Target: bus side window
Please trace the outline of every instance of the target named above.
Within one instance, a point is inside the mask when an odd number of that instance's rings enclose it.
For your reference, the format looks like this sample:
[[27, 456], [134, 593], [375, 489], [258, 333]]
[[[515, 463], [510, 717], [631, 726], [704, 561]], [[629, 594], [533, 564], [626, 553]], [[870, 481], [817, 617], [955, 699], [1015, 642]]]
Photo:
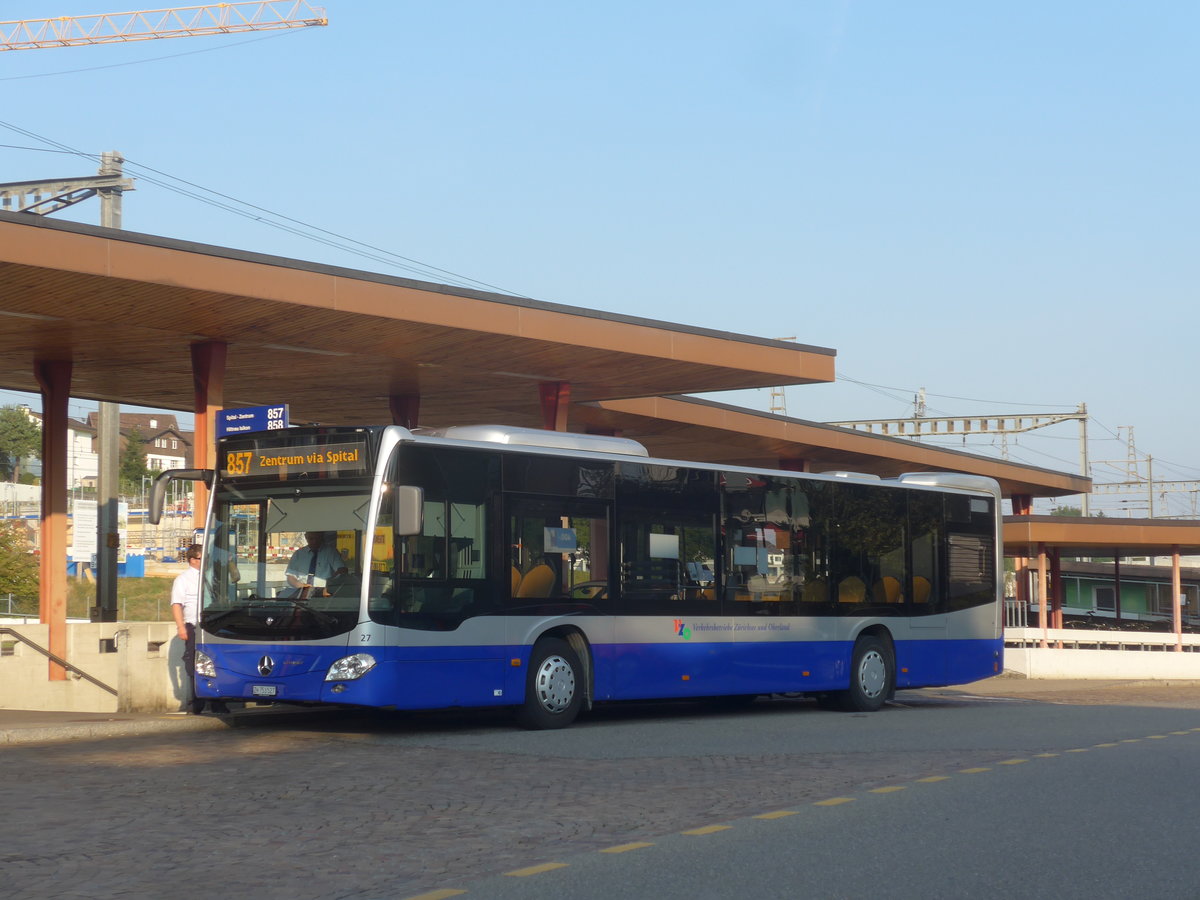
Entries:
[[940, 574], [941, 569], [940, 552], [943, 545], [943, 499], [941, 495], [915, 491], [910, 491], [908, 501], [909, 541], [911, 561], [911, 580], [908, 595], [911, 613], [915, 615], [929, 615], [943, 612], [943, 593]]
[[510, 500], [508, 515], [510, 604], [514, 607], [536, 607], [539, 600], [566, 600], [593, 605], [607, 599], [609, 560], [607, 503], [569, 499], [533, 499], [515, 498]]

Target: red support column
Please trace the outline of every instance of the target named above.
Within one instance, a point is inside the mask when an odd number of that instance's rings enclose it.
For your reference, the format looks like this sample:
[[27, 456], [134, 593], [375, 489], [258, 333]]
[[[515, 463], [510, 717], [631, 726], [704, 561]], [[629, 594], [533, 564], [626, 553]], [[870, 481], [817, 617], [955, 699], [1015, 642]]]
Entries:
[[1114, 564], [1114, 593], [1115, 619], [1117, 623], [1121, 622], [1122, 617], [1121, 594], [1121, 578], [1120, 555], [1120, 548], [1114, 548], [1113, 554]]
[[539, 386], [539, 390], [544, 427], [547, 430], [566, 431], [570, 398], [570, 382], [541, 382]]
[[[35, 375], [41, 388], [43, 417], [42, 438], [42, 518], [41, 529], [39, 611], [41, 624], [48, 625], [48, 650], [64, 660], [67, 652], [66, 629], [68, 488], [67, 483], [68, 422], [68, 404], [73, 364], [69, 361], [46, 361], [35, 364]], [[67, 672], [60, 664], [49, 662], [49, 681], [66, 681]]]
[[810, 471], [808, 461], [801, 458], [782, 458], [778, 460], [779, 469], [786, 471], [805, 472]]
[[1013, 494], [1010, 498], [1013, 516], [1025, 516], [1032, 515], [1032, 499], [1031, 495], [1021, 494]]
[[410, 429], [415, 428], [418, 423], [420, 400], [420, 394], [391, 394], [389, 398], [389, 407], [392, 418], [393, 424]]
[[[1063, 584], [1061, 574], [1061, 558], [1059, 548], [1054, 548], [1050, 555], [1050, 589], [1052, 600], [1052, 627], [1062, 630], [1063, 626], [1063, 615], [1062, 611], [1063, 599]], [[1056, 641], [1056, 648], [1062, 649], [1062, 641]]]
[[1047, 647], [1047, 630], [1049, 626], [1048, 615], [1049, 602], [1048, 597], [1049, 593], [1048, 576], [1048, 563], [1046, 549], [1044, 543], [1038, 543], [1038, 590], [1039, 624], [1042, 634], [1039, 646], [1043, 648]]
[[[198, 468], [213, 468], [215, 464], [215, 415], [223, 406], [223, 390], [227, 353], [227, 344], [219, 341], [207, 341], [191, 344], [191, 352], [194, 392], [195, 438], [193, 467]], [[193, 524], [197, 529], [204, 526], [208, 503], [208, 490], [203, 482], [194, 482], [194, 493]]]
[[1182, 611], [1180, 603], [1180, 596], [1182, 592], [1181, 575], [1181, 553], [1178, 545], [1173, 545], [1172, 550], [1172, 594], [1173, 626], [1176, 639], [1174, 650], [1181, 653], [1183, 649], [1182, 634]]

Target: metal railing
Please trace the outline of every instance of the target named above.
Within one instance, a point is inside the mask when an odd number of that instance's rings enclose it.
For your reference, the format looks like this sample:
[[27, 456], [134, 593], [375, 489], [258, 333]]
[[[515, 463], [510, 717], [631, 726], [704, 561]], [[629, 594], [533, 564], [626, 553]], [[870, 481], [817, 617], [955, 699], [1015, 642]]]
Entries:
[[1004, 598], [1004, 625], [1006, 629], [1028, 627], [1029, 605], [1014, 598]]
[[93, 684], [114, 696], [118, 696], [118, 690], [104, 683], [38, 644], [16, 630], [8, 627], [0, 627], [0, 635], [7, 635], [28, 646], [48, 659], [81, 678]]
[[1090, 630], [1075, 628], [1049, 628], [1044, 631], [1038, 627], [1005, 629], [1005, 644], [1009, 647], [1039, 647], [1043, 642], [1055, 648], [1078, 650], [1102, 649], [1144, 651], [1174, 651], [1178, 645], [1183, 652], [1200, 652], [1200, 635], [1184, 634], [1178, 642], [1173, 633], [1106, 630]]

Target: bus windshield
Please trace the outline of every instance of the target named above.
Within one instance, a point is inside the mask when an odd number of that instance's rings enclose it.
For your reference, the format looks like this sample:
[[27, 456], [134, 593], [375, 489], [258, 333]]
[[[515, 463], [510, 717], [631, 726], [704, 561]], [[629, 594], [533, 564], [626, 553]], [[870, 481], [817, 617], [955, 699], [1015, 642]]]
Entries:
[[344, 634], [358, 624], [364, 579], [373, 597], [385, 593], [386, 549], [375, 574], [371, 561], [361, 558], [370, 496], [369, 482], [340, 481], [331, 486], [293, 483], [227, 490], [217, 496], [208, 533], [202, 605], [203, 627], [212, 635], [257, 640], [313, 640]]

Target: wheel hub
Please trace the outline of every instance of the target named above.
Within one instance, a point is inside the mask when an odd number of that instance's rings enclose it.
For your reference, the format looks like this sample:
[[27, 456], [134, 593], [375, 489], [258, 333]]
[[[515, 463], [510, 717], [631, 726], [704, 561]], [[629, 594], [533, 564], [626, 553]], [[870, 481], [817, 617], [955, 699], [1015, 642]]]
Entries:
[[553, 713], [561, 713], [571, 705], [575, 690], [575, 677], [573, 669], [567, 661], [559, 655], [548, 657], [543, 661], [536, 674], [535, 689], [539, 704], [547, 711]]
[[865, 696], [872, 698], [878, 697], [884, 690], [886, 686], [887, 666], [882, 656], [877, 650], [871, 650], [864, 654], [861, 660], [858, 674], [859, 684]]

